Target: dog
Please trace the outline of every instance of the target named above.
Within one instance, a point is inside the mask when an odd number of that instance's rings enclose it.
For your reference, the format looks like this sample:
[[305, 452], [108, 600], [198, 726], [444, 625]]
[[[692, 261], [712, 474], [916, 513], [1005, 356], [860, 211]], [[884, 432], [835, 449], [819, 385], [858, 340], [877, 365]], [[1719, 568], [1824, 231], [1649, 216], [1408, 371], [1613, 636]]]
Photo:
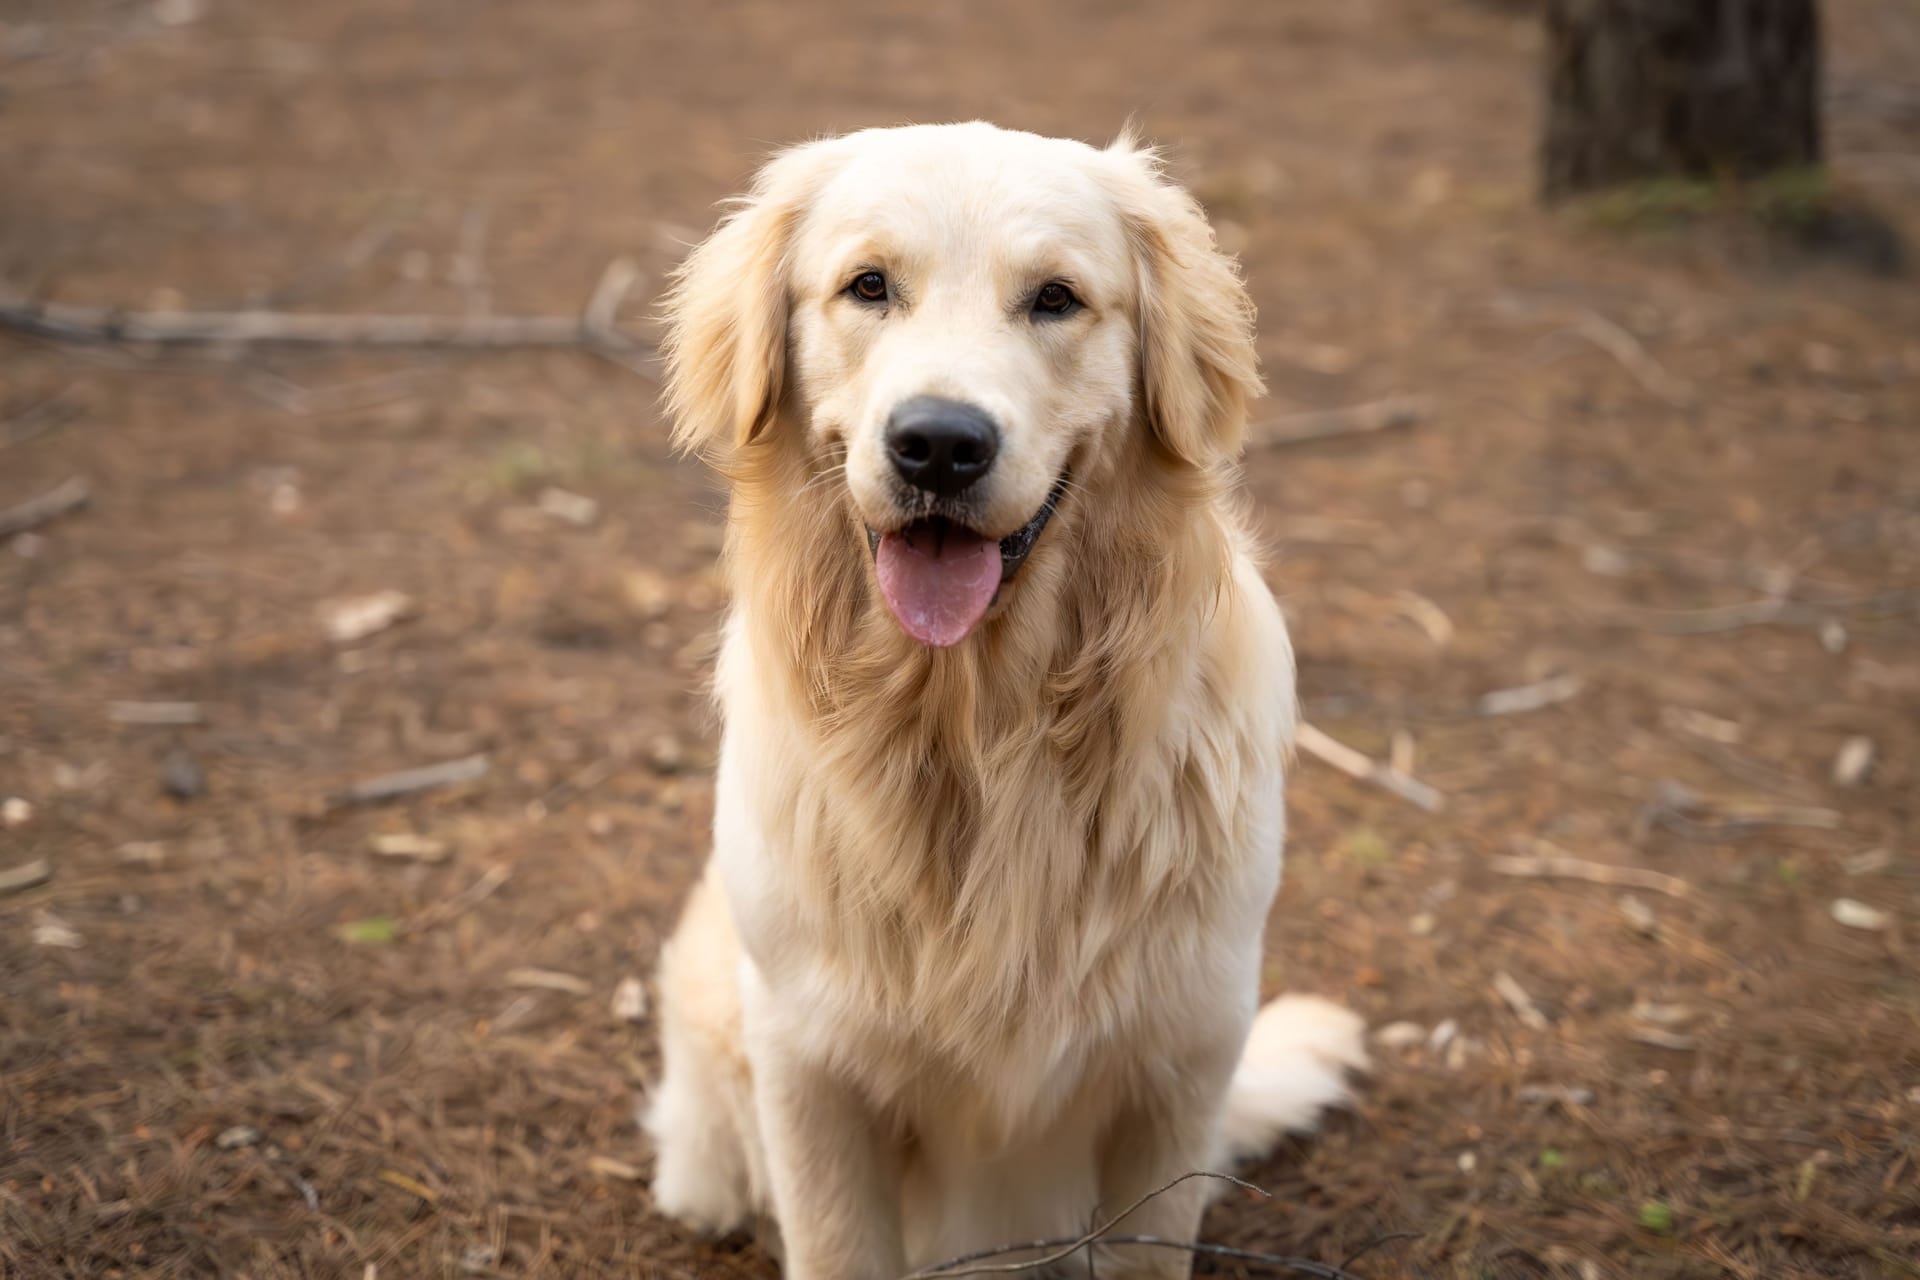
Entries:
[[[663, 1073], [643, 1118], [655, 1144], [654, 1203], [691, 1226], [722, 1233], [770, 1213], [793, 1280], [886, 1280], [967, 1252], [1078, 1234], [1146, 1195], [1115, 1232], [1190, 1242], [1207, 1198], [1201, 1178], [1149, 1194], [1184, 1174], [1255, 1154], [1347, 1097], [1347, 1072], [1366, 1066], [1360, 1019], [1328, 1001], [1295, 995], [1258, 1009], [1263, 927], [1281, 877], [1283, 781], [1296, 716], [1291, 642], [1231, 495], [1248, 401], [1259, 392], [1250, 297], [1198, 206], [1129, 135], [1106, 149], [973, 123], [863, 131], [784, 150], [680, 269], [666, 302], [666, 394], [678, 443], [715, 466], [731, 490], [723, 559], [732, 595], [716, 668], [722, 732], [712, 858], [659, 962]], [[1052, 1260], [1047, 1275], [1185, 1277], [1189, 1254], [1117, 1242]]]

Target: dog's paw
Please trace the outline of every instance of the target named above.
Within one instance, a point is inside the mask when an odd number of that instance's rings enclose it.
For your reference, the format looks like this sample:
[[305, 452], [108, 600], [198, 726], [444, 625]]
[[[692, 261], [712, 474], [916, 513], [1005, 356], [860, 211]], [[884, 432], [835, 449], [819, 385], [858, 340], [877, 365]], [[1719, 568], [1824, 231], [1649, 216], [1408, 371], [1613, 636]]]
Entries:
[[735, 1145], [687, 1116], [674, 1114], [658, 1097], [650, 1107], [642, 1107], [641, 1124], [655, 1138], [655, 1171], [649, 1188], [656, 1209], [701, 1233], [719, 1237], [746, 1226], [752, 1210], [746, 1173]]

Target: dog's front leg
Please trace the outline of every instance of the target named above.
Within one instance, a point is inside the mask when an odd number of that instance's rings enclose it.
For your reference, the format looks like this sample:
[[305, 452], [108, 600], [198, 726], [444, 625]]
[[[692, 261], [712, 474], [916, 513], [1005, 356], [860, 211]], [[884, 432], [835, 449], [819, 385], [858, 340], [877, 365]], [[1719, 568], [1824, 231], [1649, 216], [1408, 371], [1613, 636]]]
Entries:
[[[1101, 1163], [1101, 1204], [1096, 1218], [1104, 1223], [1137, 1201], [1189, 1173], [1208, 1170], [1215, 1149], [1214, 1131], [1238, 1053], [1238, 1038], [1224, 1038], [1216, 1051], [1208, 1050], [1117, 1117], [1104, 1146]], [[1197, 1238], [1202, 1212], [1217, 1190], [1208, 1179], [1195, 1177], [1152, 1196], [1113, 1227], [1114, 1237], [1145, 1236], [1176, 1242], [1191, 1242]], [[1184, 1280], [1192, 1273], [1192, 1255], [1176, 1248], [1116, 1245], [1101, 1250], [1097, 1274], [1104, 1280]]]
[[790, 1280], [893, 1280], [905, 1273], [898, 1196], [899, 1154], [867, 1104], [842, 1078], [780, 1045], [761, 1039], [754, 1057], [755, 1092], [774, 1203], [785, 1255], [784, 1275]]

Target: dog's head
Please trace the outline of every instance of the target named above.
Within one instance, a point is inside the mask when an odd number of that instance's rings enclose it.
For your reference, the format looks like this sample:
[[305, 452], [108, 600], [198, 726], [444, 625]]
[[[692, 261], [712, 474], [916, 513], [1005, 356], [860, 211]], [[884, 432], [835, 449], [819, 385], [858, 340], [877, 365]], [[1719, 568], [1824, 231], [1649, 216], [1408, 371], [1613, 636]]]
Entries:
[[1158, 468], [1212, 472], [1239, 452], [1246, 399], [1257, 392], [1251, 306], [1233, 263], [1218, 253], [1200, 206], [1163, 176], [1153, 156], [1125, 138], [1107, 150], [969, 123], [868, 131], [791, 148], [767, 164], [752, 191], [685, 263], [668, 304], [668, 393], [679, 441], [737, 475], [744, 453], [773, 449], [804, 457], [808, 499], [845, 507], [849, 554], [870, 554], [879, 594], [902, 629], [925, 645], [959, 644], [1015, 589], [1016, 576], [1064, 502], [1101, 502], [1100, 488], [1128, 451], [1146, 451]]

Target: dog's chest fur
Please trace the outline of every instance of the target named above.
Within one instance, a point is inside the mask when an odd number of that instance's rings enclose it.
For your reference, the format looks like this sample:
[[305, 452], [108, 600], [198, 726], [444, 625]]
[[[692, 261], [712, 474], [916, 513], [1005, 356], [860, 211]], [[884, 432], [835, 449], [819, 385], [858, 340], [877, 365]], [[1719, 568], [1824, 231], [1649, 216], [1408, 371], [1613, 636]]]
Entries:
[[[1053, 621], [1069, 631], [1106, 627], [1104, 648], [1068, 636], [1081, 665], [1016, 651], [935, 655], [910, 668], [862, 665], [850, 651], [826, 669], [830, 706], [766, 676], [792, 656], [764, 651], [783, 640], [748, 601], [734, 619], [720, 673], [729, 726], [719, 801], [721, 859], [745, 942], [787, 1025], [909, 1123], [934, 1111], [955, 1119], [967, 1142], [992, 1150], [1059, 1111], [1091, 1073], [1115, 1075], [1118, 1096], [1137, 1074], [1176, 1071], [1196, 1010], [1219, 1007], [1221, 989], [1253, 988], [1246, 967], [1279, 872], [1281, 759], [1291, 727], [1291, 659], [1271, 598], [1249, 598], [1238, 566], [1223, 565], [1205, 600], [1164, 602], [1183, 620], [1132, 646], [1107, 608]], [[1113, 1061], [1110, 1045], [1129, 1045], [1129, 1061]]]

